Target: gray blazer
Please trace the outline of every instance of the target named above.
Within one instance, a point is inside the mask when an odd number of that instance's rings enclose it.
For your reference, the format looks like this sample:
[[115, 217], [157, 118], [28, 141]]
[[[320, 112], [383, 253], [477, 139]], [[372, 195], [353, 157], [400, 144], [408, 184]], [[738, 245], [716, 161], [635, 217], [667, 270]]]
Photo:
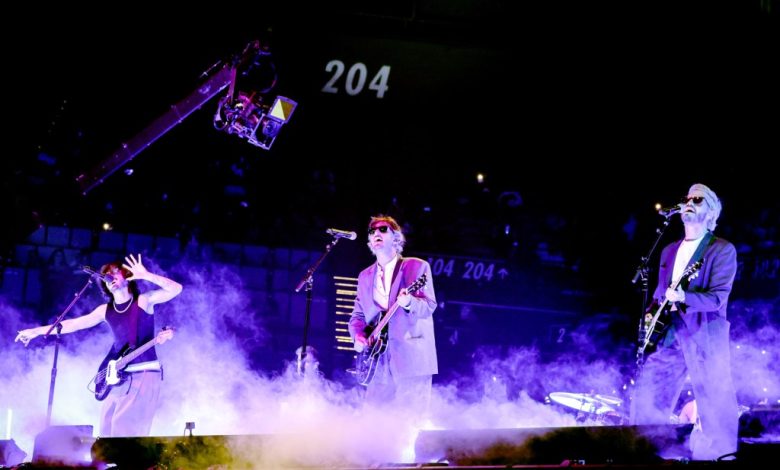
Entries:
[[[432, 315], [437, 305], [429, 263], [419, 258], [410, 257], [399, 259], [393, 279], [389, 299], [390, 307], [394, 304], [400, 289], [407, 287], [424, 274], [428, 277], [424, 287], [414, 292], [409, 313], [400, 307], [389, 321], [387, 351], [382, 355], [387, 357], [380, 362], [378, 367], [389, 367], [394, 377], [407, 377], [423, 375], [430, 375], [438, 373], [438, 366], [434, 332], [434, 324]], [[372, 298], [377, 266], [376, 262], [359, 274], [357, 295], [349, 324], [349, 332], [354, 341], [356, 332], [363, 331], [368, 324], [375, 322], [382, 309]]]

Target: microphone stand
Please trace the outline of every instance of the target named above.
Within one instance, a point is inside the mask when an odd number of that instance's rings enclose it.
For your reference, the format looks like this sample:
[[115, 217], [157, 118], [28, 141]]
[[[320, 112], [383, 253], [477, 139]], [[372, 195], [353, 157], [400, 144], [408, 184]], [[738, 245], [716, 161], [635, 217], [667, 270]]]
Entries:
[[90, 277], [85, 285], [75, 294], [73, 299], [70, 303], [64, 310], [55, 320], [47, 332], [42, 337], [47, 338], [56, 327], [55, 346], [53, 364], [51, 372], [51, 376], [48, 400], [47, 416], [46, 421], [46, 428], [50, 426], [53, 403], [53, 399], [57, 373], [57, 367], [60, 339], [60, 335], [62, 328], [62, 320], [92, 283], [92, 278]]
[[644, 339], [644, 319], [645, 311], [647, 306], [649, 289], [648, 288], [648, 263], [665, 232], [669, 225], [672, 214], [664, 215], [664, 220], [661, 226], [655, 229], [657, 235], [647, 255], [641, 258], [640, 263], [636, 269], [634, 276], [631, 281], [634, 284], [641, 279], [641, 289], [642, 295], [641, 304], [641, 311], [639, 327], [639, 337], [640, 341]]
[[[664, 215], [664, 220], [660, 227], [656, 228], [656, 237], [647, 255], [641, 258], [640, 262], [631, 281], [632, 285], [641, 279], [642, 304], [639, 318], [638, 335], [638, 343], [644, 342], [647, 326], [645, 323], [645, 315], [648, 299], [648, 271], [649, 273], [648, 263], [665, 232], [669, 225], [672, 214]], [[644, 361], [644, 354], [639, 355], [638, 347], [637, 350], [636, 365], [631, 383], [636, 383], [639, 379]], [[629, 391], [629, 422], [633, 422], [636, 411], [636, 402], [633, 396], [633, 391]]]
[[313, 285], [314, 280], [313, 275], [316, 270], [338, 241], [339, 237], [334, 236], [331, 242], [327, 244], [324, 251], [311, 267], [307, 271], [295, 288], [296, 293], [300, 291], [305, 285], [306, 289], [306, 299], [305, 314], [303, 334], [300, 359], [300, 365], [298, 372], [300, 376], [305, 376], [305, 367], [307, 352], [306, 353], [311, 310]]

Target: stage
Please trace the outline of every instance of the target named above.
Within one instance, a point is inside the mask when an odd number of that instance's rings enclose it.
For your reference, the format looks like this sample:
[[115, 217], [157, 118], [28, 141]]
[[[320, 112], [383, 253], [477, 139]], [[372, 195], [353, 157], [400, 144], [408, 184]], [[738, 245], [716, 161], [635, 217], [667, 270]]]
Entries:
[[[735, 468], [758, 465], [780, 454], [780, 442], [767, 437], [741, 437], [737, 454], [722, 457], [719, 461], [692, 461], [687, 456], [687, 439], [692, 425], [664, 425], [660, 426], [582, 426], [551, 428], [449, 430], [421, 430], [414, 441], [414, 461], [394, 462], [361, 458], [342, 449], [329, 453], [311, 443], [322, 436], [288, 434], [262, 435], [176, 436], [136, 438], [92, 438], [89, 427], [79, 426], [54, 426], [37, 437], [35, 454], [29, 463], [6, 461], [1, 468], [36, 468], [203, 469], [208, 468], [265, 469], [269, 468], [350, 469], [454, 468], [458, 469], [580, 467], [597, 468], [666, 468], [677, 465], [699, 468]], [[11, 441], [4, 441], [3, 459], [19, 459], [19, 454], [14, 455]]]

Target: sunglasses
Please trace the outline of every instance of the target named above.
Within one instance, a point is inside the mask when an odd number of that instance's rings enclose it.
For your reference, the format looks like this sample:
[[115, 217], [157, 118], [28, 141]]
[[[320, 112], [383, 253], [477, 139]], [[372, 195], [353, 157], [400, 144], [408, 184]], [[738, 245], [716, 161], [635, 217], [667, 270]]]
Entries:
[[369, 236], [374, 234], [374, 232], [378, 230], [379, 231], [384, 234], [385, 233], [387, 233], [390, 228], [389, 226], [378, 226], [380, 227], [375, 227], [369, 228], [368, 233]]
[[683, 204], [687, 204], [692, 201], [695, 205], [700, 205], [704, 201], [704, 197], [698, 196], [694, 197], [686, 197], [682, 198], [681, 203]]

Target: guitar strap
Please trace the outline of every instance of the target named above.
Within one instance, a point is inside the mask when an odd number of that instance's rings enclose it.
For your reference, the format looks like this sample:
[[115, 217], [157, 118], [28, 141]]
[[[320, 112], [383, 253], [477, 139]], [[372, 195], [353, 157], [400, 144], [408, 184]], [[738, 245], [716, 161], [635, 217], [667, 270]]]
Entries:
[[[707, 247], [713, 243], [715, 239], [714, 235], [711, 231], [707, 231], [688, 263], [689, 268], [690, 267], [701, 259], [703, 254]], [[690, 281], [687, 277], [680, 281], [680, 286], [684, 291], [688, 286]]]
[[[692, 266], [701, 259], [706, 248], [714, 242], [715, 238], [711, 231], [707, 231], [707, 232], [702, 239], [697, 248], [688, 262], [687, 267]], [[675, 328], [674, 325], [670, 325], [668, 329], [662, 334], [658, 341], [659, 344], [664, 343], [667, 347], [674, 342], [675, 333], [674, 332]], [[689, 277], [685, 277], [679, 281], [679, 287], [684, 290], [687, 290], [690, 282]], [[676, 307], [672, 307], [673, 311], [678, 309]]]
[[[402, 256], [398, 255], [398, 259], [395, 265], [394, 270], [392, 274], [391, 288], [388, 294], [388, 308], [393, 304], [392, 300], [396, 297], [399, 290], [400, 289], [399, 284], [396, 283], [398, 273], [400, 272], [404, 259]], [[375, 327], [382, 318], [386, 312], [382, 310], [381, 314], [374, 317], [370, 323]]]
[[400, 283], [396, 284], [397, 276], [401, 269], [404, 259], [402, 256], [398, 255], [398, 259], [397, 261], [392, 275], [391, 290], [388, 300], [389, 305], [388, 306], [392, 305], [391, 299], [397, 298], [397, 294], [400, 289]]

